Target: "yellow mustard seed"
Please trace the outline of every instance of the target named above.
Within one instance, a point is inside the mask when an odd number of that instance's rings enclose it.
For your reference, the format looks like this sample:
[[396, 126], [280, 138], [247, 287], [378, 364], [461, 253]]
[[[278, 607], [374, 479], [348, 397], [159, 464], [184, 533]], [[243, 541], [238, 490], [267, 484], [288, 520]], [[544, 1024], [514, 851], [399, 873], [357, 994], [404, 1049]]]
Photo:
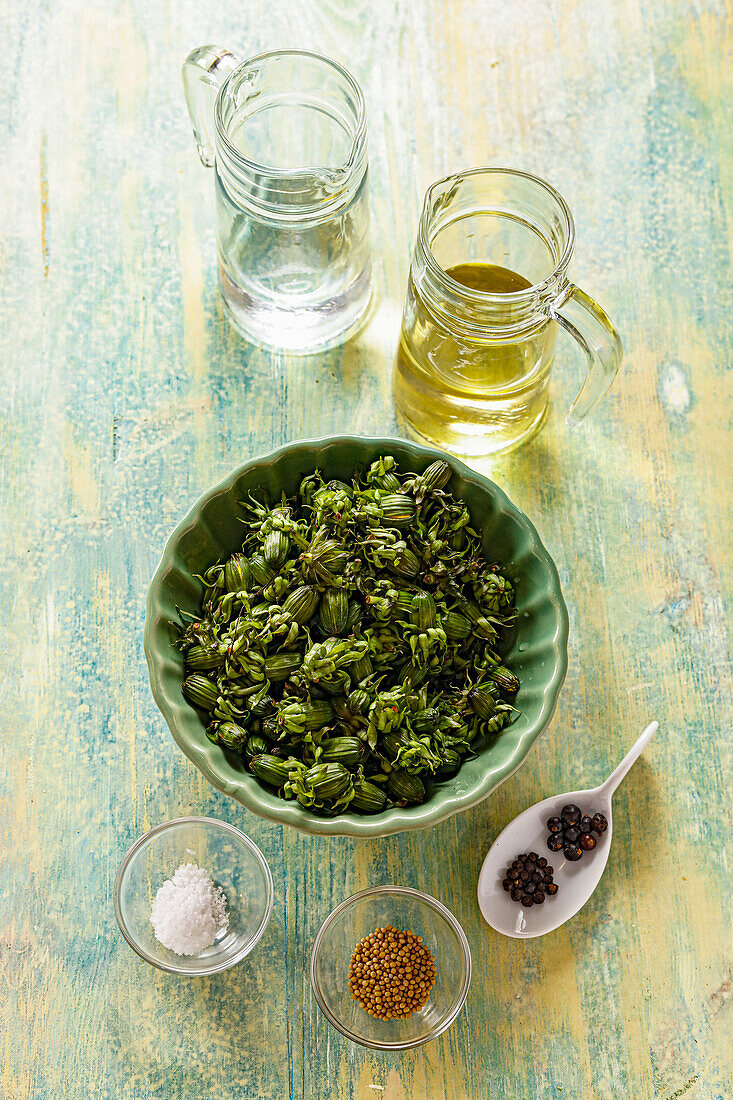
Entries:
[[424, 1007], [428, 1000], [436, 978], [437, 970], [435, 958], [424, 944], [422, 936], [415, 936], [412, 931], [402, 931], [389, 924], [376, 929], [357, 944], [351, 958], [347, 984], [352, 996], [369, 1015], [379, 1019], [406, 1019]]

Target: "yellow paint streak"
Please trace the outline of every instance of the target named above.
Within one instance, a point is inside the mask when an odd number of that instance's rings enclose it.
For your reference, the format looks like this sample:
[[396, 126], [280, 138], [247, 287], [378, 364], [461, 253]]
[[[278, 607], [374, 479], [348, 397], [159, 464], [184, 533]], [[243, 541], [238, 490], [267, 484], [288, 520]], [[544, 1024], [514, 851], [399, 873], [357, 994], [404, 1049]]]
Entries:
[[[409, 1100], [397, 1070], [393, 1068], [387, 1074], [385, 1081], [385, 1088], [382, 1094], [384, 1100]], [[428, 1095], [417, 1092], [414, 1095]]]
[[98, 480], [94, 469], [95, 459], [94, 453], [72, 433], [71, 425], [67, 422], [64, 426], [64, 454], [67, 468], [68, 484], [72, 498], [70, 511], [86, 519], [95, 520], [101, 517], [101, 500]]
[[730, 110], [733, 93], [733, 10], [728, 2], [726, 12], [718, 12], [702, 8], [691, 17], [685, 27], [685, 33], [676, 44], [674, 52], [680, 64], [684, 78], [696, 95], [711, 107], [720, 106], [725, 110]]
[[110, 59], [111, 78], [116, 92], [120, 135], [134, 138], [145, 101], [148, 80], [147, 47], [146, 37], [140, 34], [136, 26], [121, 11], [111, 16], [111, 25], [108, 30], [113, 49]]
[[49, 204], [48, 170], [47, 163], [47, 138], [45, 133], [41, 137], [40, 156], [40, 207], [41, 229], [41, 252], [44, 278], [48, 277], [49, 271], [49, 242], [48, 238]]
[[182, 195], [180, 203], [179, 257], [183, 307], [184, 343], [194, 378], [197, 382], [202, 380], [206, 373], [205, 317], [203, 302], [203, 291], [204, 285], [202, 259], [198, 233], [194, 227], [192, 210], [189, 198]]
[[[527, 943], [512, 941], [505, 950], [504, 941], [493, 933], [487, 931], [488, 942], [485, 946], [491, 951], [491, 962], [483, 972], [491, 974], [491, 985], [504, 1003], [499, 1031], [507, 1050], [511, 1050], [513, 1064], [526, 1065], [530, 1047], [535, 1050], [527, 1020], [542, 1020], [543, 1035], [556, 1035], [566, 1031], [572, 1036], [577, 1073], [582, 1074], [582, 1096], [592, 1096], [593, 1079], [588, 1046], [587, 1029], [580, 997], [569, 928], [564, 927], [552, 934], [551, 953], [539, 944], [530, 948], [533, 963], [541, 969], [543, 976], [541, 981], [531, 983], [520, 982], [521, 993], [514, 997], [510, 993], [527, 961]], [[545, 1040], [538, 1040], [536, 1046], [547, 1049]]]
[[[354, 1094], [357, 1100], [384, 1100], [385, 1095], [384, 1086], [384, 1074], [373, 1055], [366, 1051], [357, 1072], [356, 1078], [353, 1082]], [[352, 1084], [352, 1077], [353, 1071], [345, 1058], [339, 1063], [338, 1091], [337, 1095], [346, 1096]]]
[[725, 208], [729, 248], [729, 254], [733, 257], [733, 158], [730, 154], [733, 125], [733, 8], [729, 0], [723, 13], [702, 8], [689, 20], [684, 32], [673, 46], [683, 77], [694, 94], [707, 107], [699, 135], [700, 142], [710, 142], [710, 125], [714, 136], [713, 154], [720, 176], [720, 197]]

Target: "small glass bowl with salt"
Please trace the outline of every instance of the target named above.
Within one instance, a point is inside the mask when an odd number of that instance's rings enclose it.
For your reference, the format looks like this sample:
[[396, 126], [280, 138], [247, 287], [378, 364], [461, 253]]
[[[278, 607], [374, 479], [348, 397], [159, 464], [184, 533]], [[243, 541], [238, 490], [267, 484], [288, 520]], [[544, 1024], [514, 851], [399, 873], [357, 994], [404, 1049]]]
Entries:
[[114, 887], [114, 910], [120, 930], [131, 947], [150, 964], [172, 973], [195, 976], [213, 974], [235, 965], [251, 952], [265, 931], [273, 906], [273, 883], [269, 866], [257, 846], [241, 831], [230, 824], [209, 818], [185, 817], [160, 824], [139, 838], [126, 854], [118, 870]]

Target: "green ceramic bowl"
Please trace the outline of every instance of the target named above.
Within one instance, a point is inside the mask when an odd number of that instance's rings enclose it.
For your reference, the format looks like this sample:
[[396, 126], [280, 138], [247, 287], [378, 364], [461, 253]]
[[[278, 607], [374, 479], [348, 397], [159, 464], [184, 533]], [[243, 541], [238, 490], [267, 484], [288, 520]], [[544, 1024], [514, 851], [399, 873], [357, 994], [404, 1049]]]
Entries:
[[[148, 592], [144, 644], [153, 695], [177, 744], [213, 785], [263, 818], [317, 834], [373, 837], [432, 825], [482, 801], [520, 766], [538, 736], [551, 720], [567, 667], [568, 616], [555, 566], [532, 524], [494, 483], [437, 450], [401, 440], [342, 436], [294, 443], [237, 467], [226, 479], [202, 495], [169, 538]], [[390, 809], [378, 815], [343, 814], [334, 818], [315, 817], [294, 802], [284, 802], [246, 771], [243, 760], [207, 740], [200, 716], [182, 697], [183, 661], [173, 644], [176, 607], [195, 612], [200, 604], [201, 583], [193, 578], [215, 561], [241, 548], [241, 525], [238, 521], [238, 503], [248, 490], [265, 489], [272, 499], [295, 493], [303, 476], [319, 467], [326, 478], [349, 478], [356, 466], [365, 466], [382, 454], [393, 454], [402, 470], [421, 472], [437, 458], [449, 460], [454, 470], [451, 491], [467, 503], [490, 559], [501, 560], [516, 588], [519, 627], [505, 662], [520, 676], [519, 714], [492, 745], [464, 764], [456, 776], [434, 784], [430, 798], [420, 806]]]

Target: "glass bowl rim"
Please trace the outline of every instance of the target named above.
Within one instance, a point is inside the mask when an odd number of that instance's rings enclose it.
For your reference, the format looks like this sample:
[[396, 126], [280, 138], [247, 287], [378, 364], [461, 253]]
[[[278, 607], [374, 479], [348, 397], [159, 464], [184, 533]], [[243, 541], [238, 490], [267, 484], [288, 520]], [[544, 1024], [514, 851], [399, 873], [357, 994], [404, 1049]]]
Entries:
[[[113, 888], [113, 906], [118, 927], [124, 938], [137, 955], [153, 966], [164, 971], [185, 976], [203, 976], [220, 972], [230, 968], [250, 954], [262, 937], [271, 917], [274, 899], [274, 885], [271, 871], [268, 863], [258, 846], [237, 827], [214, 818], [198, 816], [187, 816], [161, 822], [143, 834], [128, 848], [117, 870]], [[120, 896], [121, 888], [132, 859], [148, 841], [175, 826], [206, 825], [231, 833], [252, 852], [264, 873], [267, 891], [267, 897], [264, 915], [254, 936], [230, 958], [218, 963], [196, 967], [182, 967], [167, 963], [153, 957], [135, 940], [128, 928], [121, 911]]]
[[[459, 921], [446, 906], [433, 896], [413, 888], [391, 884], [368, 888], [350, 896], [336, 906], [323, 921], [316, 936], [311, 952], [309, 969], [311, 985], [319, 1007], [328, 1021], [349, 1040], [361, 1046], [379, 1050], [404, 1050], [418, 1047], [444, 1033], [456, 1019], [464, 1005], [470, 985], [472, 973], [472, 960], [469, 942]], [[323, 999], [316, 974], [316, 964], [325, 934], [338, 916], [347, 909], [368, 898], [387, 893], [398, 894], [416, 900], [432, 909], [445, 919], [455, 934], [460, 946], [465, 966], [465, 973], [454, 1005], [441, 1024], [425, 1036], [400, 1042], [377, 1042], [356, 1034], [334, 1016]]]

